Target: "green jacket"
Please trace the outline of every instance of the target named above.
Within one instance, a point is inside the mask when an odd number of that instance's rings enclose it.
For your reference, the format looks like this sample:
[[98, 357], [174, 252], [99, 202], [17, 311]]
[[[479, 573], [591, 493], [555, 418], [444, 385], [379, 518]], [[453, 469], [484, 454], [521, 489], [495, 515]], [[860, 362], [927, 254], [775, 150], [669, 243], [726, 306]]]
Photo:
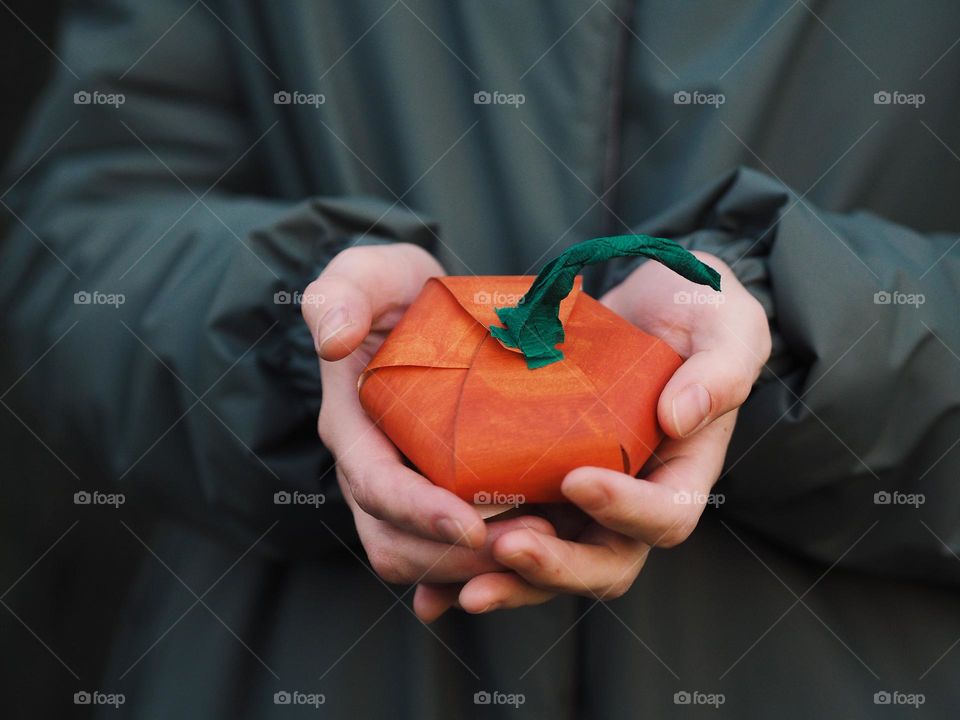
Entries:
[[[64, 19], [56, 68], [0, 190], [11, 215], [0, 262], [5, 525], [18, 539], [3, 552], [11, 590], [4, 597], [3, 645], [16, 660], [4, 673], [14, 717], [51, 717], [114, 708], [73, 705], [76, 690], [124, 693], [123, 718], [319, 717], [310, 705], [277, 705], [275, 692], [322, 693], [330, 717], [713, 717], [717, 718], [918, 716], [909, 694], [923, 693], [922, 717], [952, 717], [958, 704], [960, 543], [960, 329], [955, 308], [960, 286], [960, 128], [955, 119], [960, 87], [959, 8], [954, 2], [790, 3], [295, 1], [90, 0], [74, 3]], [[576, 597], [479, 619], [454, 612], [426, 629], [411, 615], [409, 589], [382, 585], [366, 565], [314, 426], [322, 393], [311, 341], [292, 297], [350, 242], [414, 241], [432, 250], [452, 274], [529, 273], [575, 240], [629, 229], [662, 235], [723, 256], [765, 307], [775, 336], [774, 357], [741, 413], [715, 507], [683, 547], [653, 554], [632, 592], [607, 605]], [[120, 509], [75, 505], [74, 492], [124, 493]], [[274, 504], [282, 491], [326, 494], [319, 509]], [[631, 267], [613, 264], [587, 278], [594, 294], [617, 282]], [[524, 695], [522, 707], [474, 702], [482, 691]]]

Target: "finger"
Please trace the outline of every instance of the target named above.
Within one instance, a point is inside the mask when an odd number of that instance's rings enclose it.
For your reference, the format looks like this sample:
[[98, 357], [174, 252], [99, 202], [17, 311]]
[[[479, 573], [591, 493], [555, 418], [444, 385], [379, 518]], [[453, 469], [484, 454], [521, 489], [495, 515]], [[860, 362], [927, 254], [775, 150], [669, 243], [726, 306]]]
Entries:
[[482, 518], [474, 507], [447, 490], [437, 486], [400, 462], [399, 458], [379, 457], [362, 457], [355, 455], [348, 460], [338, 457], [338, 467], [347, 486], [346, 498], [349, 504], [382, 521], [421, 538], [474, 548], [482, 547], [487, 530]]
[[[728, 448], [736, 423], [739, 410], [733, 410], [722, 416], [693, 436], [682, 439], [665, 438], [642, 469], [640, 475], [649, 481], [672, 486], [680, 490], [695, 490], [708, 491], [718, 479], [722, 470]], [[686, 458], [695, 462], [683, 465], [678, 464], [679, 458]], [[655, 471], [670, 463], [669, 469], [660, 473]], [[690, 472], [677, 472], [682, 467], [688, 468]]]
[[472, 614], [481, 614], [501, 610], [544, 603], [556, 596], [555, 592], [533, 586], [514, 572], [496, 572], [479, 575], [471, 579], [460, 589], [456, 601], [463, 610]]
[[[473, 506], [444, 489], [433, 484], [403, 463], [399, 453], [379, 429], [372, 425], [355, 434], [348, 433], [351, 423], [345, 414], [339, 433], [320, 433], [337, 460], [337, 471], [344, 487], [344, 496], [349, 506], [421, 538], [475, 548], [483, 546], [487, 529], [480, 515]], [[360, 418], [360, 425], [370, 422], [365, 418]]]
[[[420, 583], [415, 591], [414, 610], [423, 622], [432, 622], [453, 607], [459, 607], [471, 613], [480, 613], [542, 603], [550, 599], [555, 594], [531, 586], [513, 573], [500, 572], [478, 574], [469, 579], [465, 585]], [[505, 533], [521, 527], [528, 528], [544, 534], [556, 536], [554, 527], [542, 518], [534, 516], [526, 516], [513, 519], [509, 522], [496, 522], [491, 524], [490, 542]]]
[[699, 307], [697, 320], [693, 324], [692, 342], [694, 351], [674, 374], [661, 393], [658, 404], [658, 418], [661, 426], [670, 438], [689, 437], [720, 417], [739, 407], [746, 400], [770, 353], [770, 336], [767, 319], [762, 307], [736, 279], [728, 267], [719, 265], [725, 284], [724, 304]]
[[404, 464], [398, 450], [365, 413], [357, 400], [354, 377], [344, 364], [322, 361], [321, 371], [324, 394], [318, 424], [320, 438], [335, 458], [339, 475], [345, 482], [345, 496], [348, 502], [354, 502], [366, 513], [421, 537], [471, 547], [483, 545], [486, 529], [480, 515], [472, 505], [430, 482]]
[[724, 417], [694, 437], [683, 441], [667, 441], [658, 451], [658, 465], [645, 480], [603, 468], [582, 467], [568, 473], [560, 487], [569, 500], [606, 528], [658, 547], [672, 547], [686, 540], [697, 524], [708, 499], [708, 494], [720, 472], [734, 421], [733, 417]]
[[425, 251], [414, 245], [400, 243], [393, 245], [351, 247], [336, 255], [319, 277], [305, 289], [301, 306], [302, 314], [313, 336], [317, 353], [326, 360], [339, 360], [353, 352], [366, 337], [375, 321], [392, 310], [402, 309], [416, 297], [429, 277], [443, 274], [442, 266]]
[[510, 568], [531, 584], [548, 591], [586, 595], [605, 600], [621, 596], [632, 584], [644, 562], [648, 545], [600, 527], [593, 539], [597, 544], [568, 541], [540, 534], [528, 529], [519, 530], [505, 534], [493, 543], [493, 556], [500, 563]]
[[423, 623], [431, 623], [440, 617], [449, 609], [458, 605], [458, 595], [462, 586], [458, 584], [445, 584], [421, 583], [415, 588], [413, 603], [414, 612]]
[[531, 516], [509, 519], [490, 528], [490, 539], [484, 547], [477, 550], [422, 539], [376, 519], [360, 511], [355, 517], [358, 532], [370, 563], [376, 573], [387, 582], [394, 584], [437, 583], [450, 583], [463, 582], [479, 574], [500, 571], [504, 569], [492, 556], [492, 542], [501, 535], [515, 530], [530, 528], [547, 536], [554, 531], [547, 521]]
[[746, 399], [760, 371], [760, 365], [756, 358], [750, 357], [744, 348], [728, 344], [695, 353], [676, 371], [661, 393], [658, 403], [658, 421], [668, 436], [675, 438], [689, 437], [718, 418], [739, 407]]

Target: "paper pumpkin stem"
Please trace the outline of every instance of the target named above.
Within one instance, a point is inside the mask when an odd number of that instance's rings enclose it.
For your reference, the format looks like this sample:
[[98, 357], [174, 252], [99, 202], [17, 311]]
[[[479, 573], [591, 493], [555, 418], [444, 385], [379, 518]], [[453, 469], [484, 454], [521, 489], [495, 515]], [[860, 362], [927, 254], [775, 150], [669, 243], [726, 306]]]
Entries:
[[555, 346], [564, 341], [564, 330], [559, 318], [559, 305], [572, 289], [576, 277], [583, 267], [618, 257], [643, 256], [657, 261], [693, 282], [720, 290], [720, 274], [671, 240], [641, 235], [624, 235], [596, 238], [575, 244], [544, 266], [527, 292], [516, 306], [496, 308], [496, 314], [505, 327], [490, 326], [492, 336], [508, 347], [519, 349], [524, 355], [529, 369], [536, 369], [561, 360], [564, 354]]

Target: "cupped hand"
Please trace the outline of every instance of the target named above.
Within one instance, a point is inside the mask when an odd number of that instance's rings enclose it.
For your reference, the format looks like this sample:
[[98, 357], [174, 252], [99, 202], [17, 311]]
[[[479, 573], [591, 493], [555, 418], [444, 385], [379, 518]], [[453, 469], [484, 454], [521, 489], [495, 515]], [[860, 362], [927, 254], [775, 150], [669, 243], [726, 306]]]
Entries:
[[685, 540], [695, 528], [720, 473], [738, 412], [770, 353], [771, 341], [767, 319], [761, 307], [720, 259], [699, 252], [699, 258], [722, 273], [722, 294], [694, 285], [655, 262], [647, 262], [601, 299], [603, 303], [648, 333], [664, 339], [685, 359], [659, 396], [658, 418], [666, 437], [637, 478], [611, 470], [583, 466], [567, 474], [561, 488], [571, 505], [544, 506], [543, 512], [557, 532], [541, 533], [535, 528], [510, 529], [491, 542], [492, 558], [516, 573], [482, 573], [455, 589], [424, 588], [436, 606], [455, 603], [469, 612], [482, 612], [542, 602], [557, 593], [577, 594], [604, 600], [620, 596], [634, 583], [652, 547], [672, 547]]
[[[374, 570], [387, 582], [411, 584], [463, 582], [479, 574], [507, 570], [492, 558], [492, 545], [504, 532], [530, 528], [545, 537], [555, 534], [549, 522], [541, 517], [517, 517], [485, 524], [473, 506], [435, 485], [404, 464], [401, 454], [366, 415], [359, 402], [357, 383], [361, 372], [428, 278], [444, 274], [441, 266], [430, 254], [415, 245], [399, 244], [351, 247], [338, 254], [304, 292], [301, 307], [321, 361], [322, 404], [318, 422], [319, 437], [335, 457], [338, 482], [352, 512], [360, 539]], [[415, 608], [422, 618], [431, 620], [436, 609], [425, 590], [415, 598]]]

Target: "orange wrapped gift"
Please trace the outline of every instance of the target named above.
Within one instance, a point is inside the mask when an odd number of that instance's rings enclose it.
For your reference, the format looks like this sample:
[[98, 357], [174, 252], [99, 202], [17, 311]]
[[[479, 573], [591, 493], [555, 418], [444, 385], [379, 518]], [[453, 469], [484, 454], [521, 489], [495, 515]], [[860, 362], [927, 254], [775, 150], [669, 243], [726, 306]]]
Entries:
[[568, 471], [584, 465], [604, 467], [636, 475], [663, 437], [657, 421], [657, 402], [662, 389], [683, 360], [665, 342], [644, 333], [582, 291], [578, 272], [583, 266], [618, 256], [642, 255], [659, 261], [690, 280], [719, 289], [719, 274], [671, 241], [639, 235], [595, 239], [575, 245], [546, 265], [536, 279], [528, 276], [431, 277], [359, 378], [360, 401], [368, 414], [424, 476], [466, 500], [489, 505], [564, 501], [559, 485]]

